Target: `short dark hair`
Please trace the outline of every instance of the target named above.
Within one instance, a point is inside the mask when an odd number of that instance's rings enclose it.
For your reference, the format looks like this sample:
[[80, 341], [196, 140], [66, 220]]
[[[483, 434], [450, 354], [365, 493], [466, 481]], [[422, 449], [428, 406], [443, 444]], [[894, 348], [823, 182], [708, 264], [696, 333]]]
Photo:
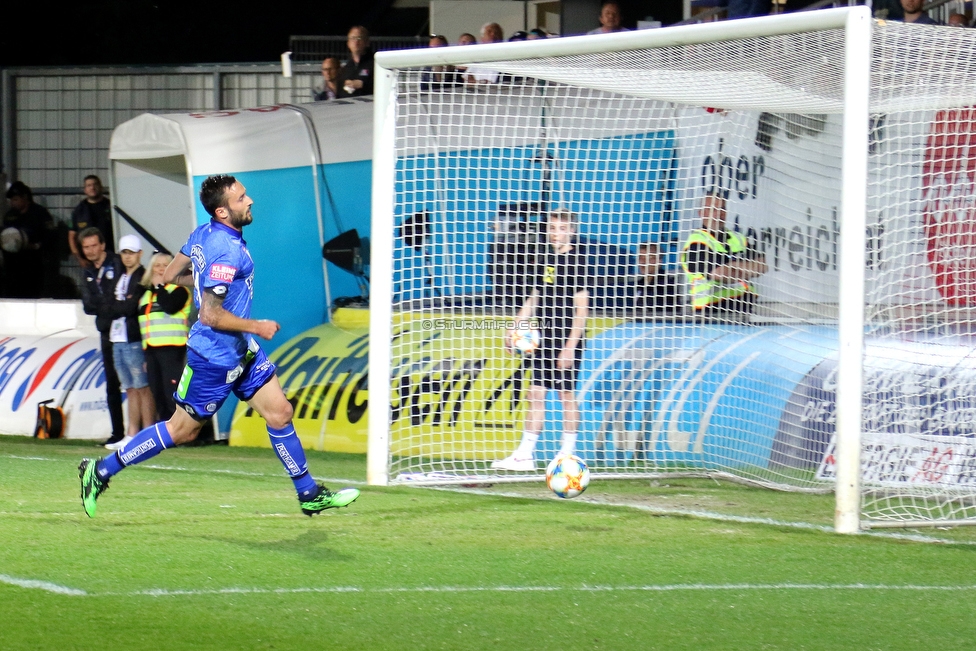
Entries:
[[83, 184], [89, 180], [95, 180], [100, 187], [104, 187], [101, 181], [100, 177], [94, 174], [90, 174], [85, 176], [83, 180]]
[[215, 218], [215, 211], [220, 207], [225, 205], [225, 196], [228, 189], [237, 182], [236, 178], [230, 175], [215, 175], [207, 178], [202, 183], [199, 196], [200, 200], [208, 214]]
[[6, 198], [10, 199], [14, 197], [26, 197], [29, 201], [33, 198], [31, 189], [26, 184], [21, 181], [13, 182], [6, 193]]
[[102, 232], [98, 227], [90, 226], [80, 231], [77, 236], [78, 243], [82, 242], [86, 239], [94, 236], [98, 238], [100, 243], [104, 244], [105, 242], [104, 236]]

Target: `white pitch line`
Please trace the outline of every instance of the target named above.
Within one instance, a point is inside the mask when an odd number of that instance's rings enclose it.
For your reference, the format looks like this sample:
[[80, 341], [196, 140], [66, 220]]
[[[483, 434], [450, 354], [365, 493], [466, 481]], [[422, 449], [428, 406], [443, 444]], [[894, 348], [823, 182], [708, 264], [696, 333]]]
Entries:
[[[287, 477], [287, 474], [253, 472], [218, 468], [213, 469], [201, 468], [189, 468], [185, 467], [151, 464], [141, 464], [135, 467], [157, 470], [196, 473], [224, 474], [254, 477], [269, 477], [276, 478]], [[359, 485], [366, 485], [366, 481], [329, 477], [315, 477], [315, 479], [336, 484]], [[65, 459], [50, 458], [33, 456], [20, 456], [6, 453], [5, 457], [19, 460], [42, 461], [65, 461]]]
[[434, 593], [460, 594], [465, 593], [525, 593], [548, 592], [589, 593], [622, 592], [717, 592], [794, 591], [898, 591], [921, 592], [976, 592], [976, 585], [929, 585], [909, 584], [905, 585], [875, 584], [805, 584], [801, 583], [741, 584], [661, 584], [639, 585], [524, 586], [512, 585], [486, 586], [428, 586], [367, 588], [355, 586], [333, 586], [282, 588], [232, 587], [216, 589], [150, 589], [126, 592], [93, 593], [44, 581], [16, 578], [0, 573], [0, 582], [27, 589], [36, 589], [67, 596], [108, 597], [165, 597], [280, 594], [343, 594], [347, 593], [366, 594]]
[[[628, 508], [662, 515], [684, 517], [745, 524], [758, 524], [817, 531], [827, 533], [834, 533], [834, 529], [830, 526], [801, 522], [778, 521], [773, 519], [731, 515], [697, 510], [679, 509], [593, 499], [582, 498], [575, 501], [583, 503]], [[920, 534], [909, 534], [884, 531], [861, 531], [857, 535], [918, 542], [969, 546], [976, 545], [975, 541], [964, 541], [933, 537]], [[197, 469], [175, 466], [167, 466], [152, 464], [139, 465], [139, 467], [157, 470], [196, 473], [215, 473], [245, 476], [279, 478], [285, 476], [273, 473], [261, 473], [224, 469]], [[552, 498], [535, 496], [511, 492], [503, 492], [447, 486], [427, 486], [427, 490], [440, 490], [451, 492], [508, 497], [538, 500], [549, 500]], [[314, 477], [325, 482], [355, 486], [365, 486], [368, 482], [341, 478]], [[38, 457], [26, 457], [7, 454], [9, 458], [25, 460], [52, 461], [61, 461], [61, 459]]]
[[90, 596], [86, 591], [68, 587], [44, 581], [12, 577], [4, 574], [0, 574], [0, 583], [3, 583], [27, 589], [36, 589], [63, 595], [76, 596]]
[[129, 592], [90, 593], [86, 596], [99, 597], [111, 596], [134, 597], [139, 596], [162, 597], [281, 594], [305, 594], [309, 593], [330, 594], [354, 593], [359, 594], [440, 593], [456, 594], [465, 593], [524, 593], [547, 592], [590, 593], [619, 592], [707, 592], [802, 591], [897, 591], [920, 592], [976, 592], [976, 585], [944, 585], [833, 584], [806, 584], [776, 583], [772, 584], [663, 584], [657, 585], [593, 586], [586, 585], [573, 587], [559, 586], [429, 586], [368, 588], [352, 586], [277, 588], [256, 588], [236, 587], [198, 590], [152, 589]]
[[[592, 505], [627, 508], [667, 516], [689, 517], [700, 519], [745, 524], [756, 524], [815, 531], [834, 534], [833, 527], [803, 522], [782, 521], [769, 518], [762, 518], [724, 514], [706, 511], [672, 508], [588, 498], [576, 498], [576, 502]], [[883, 531], [861, 531], [854, 535], [950, 545], [976, 545], [976, 541], [964, 541], [933, 537], [920, 534], [911, 534]], [[550, 496], [538, 496], [514, 492], [492, 491], [484, 489], [437, 486], [431, 486], [426, 489], [481, 495], [509, 497], [551, 502], [554, 498]]]

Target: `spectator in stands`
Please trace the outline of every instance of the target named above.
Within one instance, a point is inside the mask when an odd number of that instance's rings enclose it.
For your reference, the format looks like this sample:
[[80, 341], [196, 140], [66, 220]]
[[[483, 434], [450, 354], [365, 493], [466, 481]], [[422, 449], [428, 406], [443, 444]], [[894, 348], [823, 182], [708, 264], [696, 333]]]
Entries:
[[155, 422], [155, 405], [149, 388], [139, 322], [139, 304], [145, 288], [141, 285], [145, 270], [141, 263], [141, 242], [137, 236], [129, 234], [119, 239], [119, 248], [122, 265], [122, 275], [116, 279], [112, 299], [107, 302], [104, 313], [112, 319], [109, 329], [109, 338], [112, 343], [115, 368], [119, 378], [121, 389], [125, 391], [128, 405], [128, 433], [121, 441], [105, 445], [108, 450], [119, 450], [144, 428]]
[[313, 97], [315, 101], [321, 101], [335, 99], [340, 96], [341, 89], [338, 83], [340, 67], [339, 62], [336, 58], [332, 57], [325, 58], [321, 64], [322, 84], [322, 90], [314, 93]]
[[487, 23], [482, 26], [480, 34], [479, 43], [485, 44], [488, 43], [504, 42], [504, 33], [502, 27], [497, 23]]
[[174, 394], [185, 365], [191, 303], [189, 293], [186, 288], [173, 284], [164, 284], [164, 272], [173, 258], [169, 254], [155, 253], [150, 260], [149, 273], [145, 274], [141, 283], [144, 289], [138, 304], [138, 318], [149, 386], [158, 414], [157, 420], [169, 420], [175, 410]]
[[[2, 295], [9, 298], [28, 298], [35, 299], [51, 295], [52, 281], [56, 280], [58, 263], [55, 240], [56, 224], [46, 208], [34, 203], [32, 190], [21, 181], [15, 181], [5, 194], [11, 205], [0, 226], [0, 246], [3, 252], [3, 264], [4, 270]], [[53, 262], [53, 273], [50, 268]]]
[[[457, 85], [458, 81], [458, 76], [454, 66], [446, 65], [427, 67], [421, 74], [421, 91], [428, 92], [432, 90], [439, 90]], [[449, 45], [447, 38], [441, 35], [434, 35], [430, 37], [429, 44], [429, 48], [444, 47]]]
[[674, 275], [668, 274], [663, 264], [662, 257], [659, 246], [656, 242], [645, 242], [639, 246], [637, 260], [640, 277], [634, 289], [634, 307], [650, 310], [661, 308], [672, 308], [680, 303], [678, 288], [678, 282]]
[[[470, 85], [497, 83], [499, 76], [498, 71], [479, 65], [467, 66], [466, 75], [466, 82]], [[487, 44], [500, 42], [504, 42], [504, 37], [503, 30], [498, 23], [487, 23], [481, 27], [479, 44]]]
[[370, 34], [364, 26], [354, 26], [349, 31], [347, 37], [347, 44], [350, 54], [350, 58], [342, 67], [339, 74], [340, 85], [342, 89], [342, 97], [353, 97], [373, 95], [373, 53], [369, 42]]
[[510, 42], [515, 42], [528, 40], [528, 32], [522, 30], [518, 30], [511, 35], [508, 40]]
[[728, 0], [727, 11], [727, 19], [733, 19], [769, 15], [772, 8], [772, 0]]
[[900, 0], [901, 6], [903, 10], [903, 22], [921, 25], [939, 25], [940, 23], [931, 18], [928, 13], [923, 11], [924, 0]]
[[949, 15], [947, 22], [947, 26], [965, 27], [969, 27], [969, 22], [965, 14], [959, 13], [954, 13]]
[[612, 33], [622, 31], [630, 31], [621, 26], [621, 13], [619, 4], [614, 0], [610, 0], [602, 4], [599, 18], [600, 26], [592, 30], [587, 34], [595, 34]]
[[81, 288], [81, 296], [84, 312], [95, 317], [95, 325], [101, 336], [101, 350], [103, 361], [107, 402], [112, 428], [111, 436], [103, 443], [109, 445], [117, 443], [123, 439], [124, 434], [121, 393], [119, 377], [115, 369], [113, 347], [109, 334], [113, 322], [109, 312], [110, 302], [114, 300], [114, 292], [115, 284], [125, 271], [118, 254], [107, 253], [104, 237], [97, 227], [89, 226], [78, 233], [78, 241], [88, 264], [83, 267], [86, 282]]
[[542, 28], [537, 27], [528, 31], [527, 36], [527, 40], [545, 39], [549, 38], [549, 34]]
[[106, 253], [111, 254], [115, 253], [110, 201], [106, 198], [100, 178], [92, 173], [84, 178], [84, 191], [85, 198], [73, 210], [71, 216], [71, 228], [68, 234], [68, 243], [72, 253], [82, 267], [89, 264], [80, 248], [77, 236], [81, 231], [89, 227], [97, 227], [106, 239]]
[[[457, 45], [472, 45], [477, 44], [477, 39], [473, 34], [467, 33], [462, 33], [458, 40]], [[460, 81], [464, 81], [466, 78], [465, 74], [467, 70], [467, 66], [456, 66], [455, 69]]]
[[732, 322], [742, 322], [752, 311], [757, 298], [755, 287], [748, 281], [766, 273], [768, 268], [763, 257], [741, 233], [727, 230], [725, 223], [726, 213], [726, 201], [720, 193], [714, 192], [704, 195], [700, 211], [703, 226], [691, 232], [684, 245], [681, 257], [681, 265], [684, 271], [689, 294], [689, 300], [697, 315], [704, 318]]

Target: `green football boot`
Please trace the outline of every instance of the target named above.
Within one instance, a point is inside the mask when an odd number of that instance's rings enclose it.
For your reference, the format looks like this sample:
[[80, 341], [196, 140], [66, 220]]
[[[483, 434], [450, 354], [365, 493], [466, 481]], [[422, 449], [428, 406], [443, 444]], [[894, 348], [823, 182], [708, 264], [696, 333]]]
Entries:
[[311, 499], [304, 501], [300, 500], [302, 512], [310, 517], [327, 509], [343, 507], [347, 506], [358, 498], [360, 494], [359, 490], [355, 488], [345, 488], [334, 492], [329, 490], [323, 485], [319, 483], [319, 493]]
[[91, 518], [95, 517], [96, 509], [96, 501], [100, 494], [108, 488], [109, 480], [102, 480], [97, 474], [96, 470], [98, 459], [83, 459], [78, 468], [81, 482], [81, 498], [86, 514]]

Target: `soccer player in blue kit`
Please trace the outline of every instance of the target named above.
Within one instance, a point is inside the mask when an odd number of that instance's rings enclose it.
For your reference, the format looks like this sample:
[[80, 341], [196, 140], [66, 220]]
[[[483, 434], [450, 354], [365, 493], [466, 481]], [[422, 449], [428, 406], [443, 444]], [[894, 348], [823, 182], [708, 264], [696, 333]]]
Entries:
[[174, 398], [178, 408], [170, 419], [144, 429], [113, 455], [100, 459], [83, 459], [79, 467], [82, 501], [87, 515], [94, 518], [98, 496], [107, 489], [110, 479], [126, 467], [146, 461], [170, 447], [194, 440], [207, 420], [217, 411], [232, 391], [265, 419], [273, 448], [294, 484], [303, 514], [311, 516], [326, 509], [346, 506], [358, 498], [359, 489], [347, 488], [334, 492], [315, 482], [308, 470], [305, 455], [292, 421], [293, 409], [284, 394], [272, 364], [252, 335], [270, 340], [281, 327], [276, 321], [250, 319], [254, 266], [241, 232], [252, 220], [252, 200], [234, 176], [218, 175], [205, 179], [200, 190], [200, 201], [213, 219], [195, 229], [165, 272], [164, 282], [193, 287], [193, 298], [199, 310], [199, 319], [191, 328], [188, 341], [187, 362]]

